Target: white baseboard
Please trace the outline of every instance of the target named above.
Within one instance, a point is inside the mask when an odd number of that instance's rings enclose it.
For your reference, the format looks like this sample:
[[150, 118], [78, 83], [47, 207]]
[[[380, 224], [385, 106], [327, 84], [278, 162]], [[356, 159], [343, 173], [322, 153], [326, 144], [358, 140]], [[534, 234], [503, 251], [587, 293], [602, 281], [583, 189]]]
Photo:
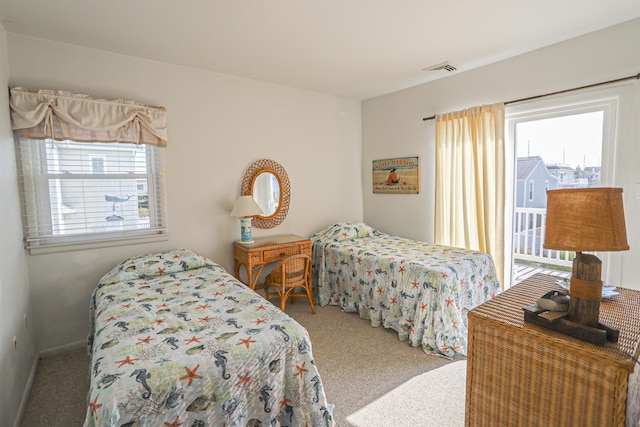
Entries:
[[45, 358], [54, 356], [60, 354], [79, 349], [87, 346], [87, 340], [83, 340], [72, 343], [46, 349], [45, 350], [41, 350], [39, 354], [40, 358]]
[[36, 354], [33, 361], [31, 370], [18, 409], [15, 420], [14, 427], [20, 427], [26, 408], [30, 394], [35, 378], [40, 357]]

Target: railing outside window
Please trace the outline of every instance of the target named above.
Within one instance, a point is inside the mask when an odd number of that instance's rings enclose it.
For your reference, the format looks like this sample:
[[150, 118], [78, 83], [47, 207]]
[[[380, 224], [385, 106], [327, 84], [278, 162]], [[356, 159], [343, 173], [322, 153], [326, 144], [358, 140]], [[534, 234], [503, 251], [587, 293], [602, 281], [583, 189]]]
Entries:
[[547, 249], [543, 248], [546, 223], [546, 209], [542, 208], [527, 208], [515, 207], [514, 230], [514, 259], [517, 263], [518, 260], [565, 267], [572, 267], [573, 252], [560, 251]]

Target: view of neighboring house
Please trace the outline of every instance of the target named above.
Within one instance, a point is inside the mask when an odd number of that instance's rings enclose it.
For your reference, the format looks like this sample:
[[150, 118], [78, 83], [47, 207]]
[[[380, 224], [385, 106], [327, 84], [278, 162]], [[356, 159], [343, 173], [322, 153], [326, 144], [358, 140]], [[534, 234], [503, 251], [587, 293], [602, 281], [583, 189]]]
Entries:
[[547, 165], [542, 157], [538, 156], [517, 158], [516, 183], [516, 193], [514, 223], [514, 259], [516, 263], [524, 261], [542, 264], [550, 268], [554, 266], [570, 266], [570, 261], [556, 251], [551, 251], [544, 249], [544, 232], [546, 220], [547, 190], [567, 188], [596, 187], [600, 185], [600, 167], [571, 168], [568, 164], [556, 163]]
[[516, 207], [539, 208], [546, 208], [546, 190], [569, 188], [596, 187], [600, 186], [600, 166], [590, 166], [583, 169], [578, 166], [574, 169], [567, 164], [558, 163], [546, 164], [540, 156], [517, 158], [516, 183]]
[[600, 187], [601, 166], [588, 166], [582, 170], [578, 167], [576, 171], [579, 177], [586, 179], [588, 187]]
[[558, 177], [551, 174], [541, 157], [537, 156], [533, 157], [517, 158], [516, 193], [516, 207], [546, 208], [546, 191], [550, 189], [557, 189], [559, 180]]
[[555, 177], [558, 181], [558, 183], [564, 187], [571, 186], [575, 183], [575, 170], [567, 164], [563, 163], [555, 163], [546, 165], [546, 167], [551, 175]]
[[600, 167], [591, 166], [583, 169], [578, 166], [574, 169], [566, 164], [550, 164], [546, 166], [549, 171], [549, 173], [558, 179], [559, 184], [558, 188], [572, 188], [595, 187], [600, 186]]

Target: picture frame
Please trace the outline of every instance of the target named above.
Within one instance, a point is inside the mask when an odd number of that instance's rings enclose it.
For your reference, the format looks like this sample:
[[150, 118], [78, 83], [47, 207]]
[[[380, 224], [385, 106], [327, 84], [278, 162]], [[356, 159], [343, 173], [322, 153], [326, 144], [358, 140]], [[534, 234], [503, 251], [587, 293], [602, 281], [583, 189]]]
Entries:
[[402, 157], [377, 160], [372, 161], [372, 169], [373, 193], [390, 194], [419, 194], [420, 175], [419, 164], [419, 156], [412, 157]]

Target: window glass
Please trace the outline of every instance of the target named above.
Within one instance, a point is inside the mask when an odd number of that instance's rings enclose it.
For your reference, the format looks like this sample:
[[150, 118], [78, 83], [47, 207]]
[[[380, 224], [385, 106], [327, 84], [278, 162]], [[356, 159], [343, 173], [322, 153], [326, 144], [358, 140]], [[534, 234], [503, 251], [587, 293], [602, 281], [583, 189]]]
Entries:
[[27, 248], [94, 242], [105, 240], [122, 239], [166, 233], [162, 171], [162, 148], [155, 146], [113, 143], [83, 143], [71, 141], [61, 141], [18, 139], [18, 150], [19, 180], [21, 185], [23, 200], [25, 239]]
[[511, 261], [506, 263], [512, 270], [505, 272], [505, 277], [512, 277], [511, 284], [517, 283], [537, 271], [546, 272], [551, 271], [558, 275], [570, 275], [573, 257], [573, 252], [548, 250], [544, 246], [547, 190], [605, 186], [613, 180], [613, 155], [615, 151], [616, 117], [619, 100], [617, 88], [607, 91], [586, 92], [570, 96], [554, 98], [513, 106], [507, 110], [506, 125], [508, 142], [507, 147], [511, 147], [512, 173], [507, 181], [508, 188], [507, 195], [513, 195], [507, 202], [507, 209], [512, 211], [505, 216], [506, 233], [510, 241], [505, 242], [505, 247], [511, 246]]

